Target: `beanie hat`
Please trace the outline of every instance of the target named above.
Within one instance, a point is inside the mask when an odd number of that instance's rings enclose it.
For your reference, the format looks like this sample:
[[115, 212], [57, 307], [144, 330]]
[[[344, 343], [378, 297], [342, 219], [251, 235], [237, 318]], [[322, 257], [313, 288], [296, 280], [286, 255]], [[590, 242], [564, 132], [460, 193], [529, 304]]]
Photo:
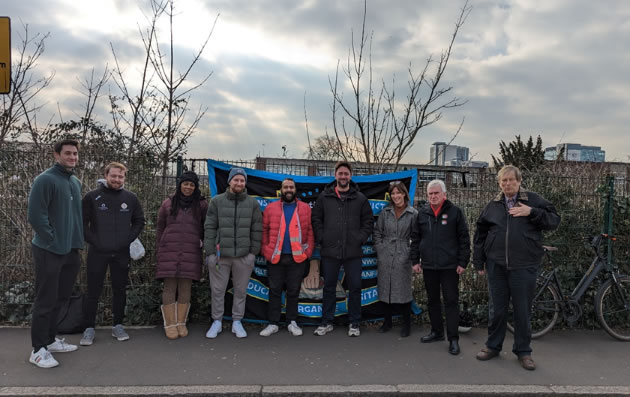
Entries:
[[244, 169], [242, 168], [237, 167], [233, 167], [230, 171], [229, 173], [228, 180], [228, 184], [229, 184], [233, 177], [237, 175], [242, 175], [245, 179], [246, 184], [247, 182], [247, 175]]
[[194, 183], [196, 187], [199, 187], [199, 179], [196, 173], [192, 171], [185, 171], [180, 177], [177, 185], [181, 185], [182, 182], [187, 181]]

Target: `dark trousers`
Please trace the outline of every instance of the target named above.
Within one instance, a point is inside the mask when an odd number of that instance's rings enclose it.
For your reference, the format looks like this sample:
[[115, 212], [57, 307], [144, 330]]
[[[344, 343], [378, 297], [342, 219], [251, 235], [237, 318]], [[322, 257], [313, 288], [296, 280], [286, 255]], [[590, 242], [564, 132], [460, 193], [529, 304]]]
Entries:
[[409, 330], [411, 325], [411, 301], [406, 303], [390, 303], [382, 302], [384, 309], [384, 325], [385, 325], [391, 328], [392, 326], [392, 318], [394, 313], [397, 313], [401, 315], [403, 319], [403, 328]]
[[301, 285], [304, 275], [306, 261], [297, 264], [291, 254], [282, 254], [277, 264], [268, 263], [269, 296], [268, 319], [271, 323], [277, 324], [281, 316], [282, 293], [286, 285], [286, 318], [287, 322], [294, 321], [297, 319], [298, 311], [298, 301]]
[[511, 297], [513, 309], [514, 342], [512, 351], [519, 357], [531, 354], [532, 350], [530, 346], [531, 338], [531, 329], [530, 322], [531, 306], [535, 292], [537, 273], [537, 268], [512, 269], [508, 270], [505, 266], [487, 263], [487, 271], [494, 312], [489, 324], [488, 333], [487, 347], [497, 351], [501, 351], [507, 328], [509, 302]]
[[459, 338], [458, 330], [459, 324], [459, 286], [458, 288], [459, 276], [455, 269], [423, 269], [423, 276], [428, 299], [428, 308], [432, 331], [439, 335], [443, 335], [444, 331], [442, 316], [440, 293], [441, 292], [443, 298], [445, 311], [447, 335], [448, 340], [455, 340]]
[[129, 264], [130, 258], [128, 249], [117, 253], [101, 253], [94, 249], [90, 248], [88, 252], [87, 263], [87, 283], [88, 287], [87, 296], [84, 305], [84, 323], [86, 328], [95, 326], [95, 321], [98, 303], [104, 284], [107, 268], [109, 267], [112, 286], [112, 299], [113, 323], [114, 325], [123, 323], [126, 300], [126, 288], [128, 281]]
[[361, 288], [362, 258], [357, 258], [344, 260], [324, 257], [321, 260], [321, 270], [324, 280], [322, 319], [322, 324], [329, 324], [333, 322], [336, 306], [336, 289], [340, 266], [344, 266], [346, 284], [349, 290], [348, 299], [348, 317], [350, 324], [357, 324], [361, 319]]
[[32, 345], [35, 351], [54, 342], [57, 331], [57, 326], [60, 308], [69, 300], [80, 266], [80, 257], [77, 249], [71, 250], [68, 254], [62, 255], [56, 254], [33, 245], [32, 252], [35, 268], [35, 298], [32, 311], [32, 318], [31, 333]]

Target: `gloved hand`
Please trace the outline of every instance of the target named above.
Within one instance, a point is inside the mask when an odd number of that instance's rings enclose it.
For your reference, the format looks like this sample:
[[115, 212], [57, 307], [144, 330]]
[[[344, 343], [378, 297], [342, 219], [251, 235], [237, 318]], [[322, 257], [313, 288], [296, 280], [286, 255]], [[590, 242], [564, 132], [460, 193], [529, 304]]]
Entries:
[[252, 266], [256, 263], [255, 262], [256, 256], [254, 254], [250, 253], [246, 255], [246, 262]]
[[217, 264], [217, 257], [215, 254], [211, 254], [211, 255], [206, 256], [206, 265], [209, 266], [213, 266]]

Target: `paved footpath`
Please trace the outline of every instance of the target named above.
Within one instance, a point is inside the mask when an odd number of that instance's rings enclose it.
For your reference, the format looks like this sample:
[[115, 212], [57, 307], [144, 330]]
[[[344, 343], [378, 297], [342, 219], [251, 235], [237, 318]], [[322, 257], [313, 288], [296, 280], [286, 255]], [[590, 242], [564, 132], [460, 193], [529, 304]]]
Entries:
[[[128, 329], [131, 340], [121, 343], [113, 339], [108, 328], [97, 329], [94, 346], [81, 347], [75, 352], [54, 354], [61, 366], [53, 369], [39, 369], [28, 362], [30, 350], [30, 330], [26, 328], [0, 328], [0, 396], [49, 395], [79, 396], [94, 395], [123, 396], [136, 395], [307, 396], [341, 395], [346, 396], [434, 395], [445, 396], [495, 395], [499, 396], [630, 395], [630, 343], [616, 341], [601, 331], [554, 331], [533, 343], [534, 357], [538, 366], [536, 371], [524, 371], [510, 350], [512, 342], [510, 335], [504, 344], [508, 350], [489, 362], [480, 362], [474, 357], [485, 341], [486, 329], [474, 329], [460, 338], [462, 353], [456, 357], [447, 353], [447, 343], [420, 344], [418, 339], [428, 331], [415, 327], [410, 338], [399, 338], [397, 326], [387, 334], [379, 334], [374, 327], [364, 328], [360, 338], [348, 338], [345, 327], [337, 327], [333, 333], [322, 337], [312, 335], [313, 327], [305, 327], [305, 336], [292, 338], [285, 328], [268, 338], [257, 336], [261, 326], [249, 325], [249, 338], [238, 339], [226, 329], [213, 341], [204, 337], [207, 325], [193, 324], [188, 337], [172, 341], [166, 339], [161, 328]], [[65, 339], [77, 345], [81, 335], [68, 335]]]

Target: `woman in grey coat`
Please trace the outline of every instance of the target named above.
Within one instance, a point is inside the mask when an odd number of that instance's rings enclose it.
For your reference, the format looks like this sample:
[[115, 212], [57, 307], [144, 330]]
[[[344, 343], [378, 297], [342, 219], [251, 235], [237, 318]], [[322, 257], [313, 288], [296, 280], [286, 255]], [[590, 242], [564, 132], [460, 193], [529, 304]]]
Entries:
[[410, 335], [412, 288], [412, 262], [410, 258], [410, 251], [412, 231], [416, 227], [418, 212], [410, 206], [410, 198], [406, 186], [401, 182], [393, 182], [389, 188], [391, 204], [383, 209], [378, 218], [373, 234], [375, 247], [377, 251], [378, 261], [378, 295], [385, 308], [384, 321], [378, 332], [383, 333], [389, 331], [392, 327], [392, 314], [395, 310], [401, 313], [403, 317], [403, 327], [401, 331], [401, 336], [406, 337]]

